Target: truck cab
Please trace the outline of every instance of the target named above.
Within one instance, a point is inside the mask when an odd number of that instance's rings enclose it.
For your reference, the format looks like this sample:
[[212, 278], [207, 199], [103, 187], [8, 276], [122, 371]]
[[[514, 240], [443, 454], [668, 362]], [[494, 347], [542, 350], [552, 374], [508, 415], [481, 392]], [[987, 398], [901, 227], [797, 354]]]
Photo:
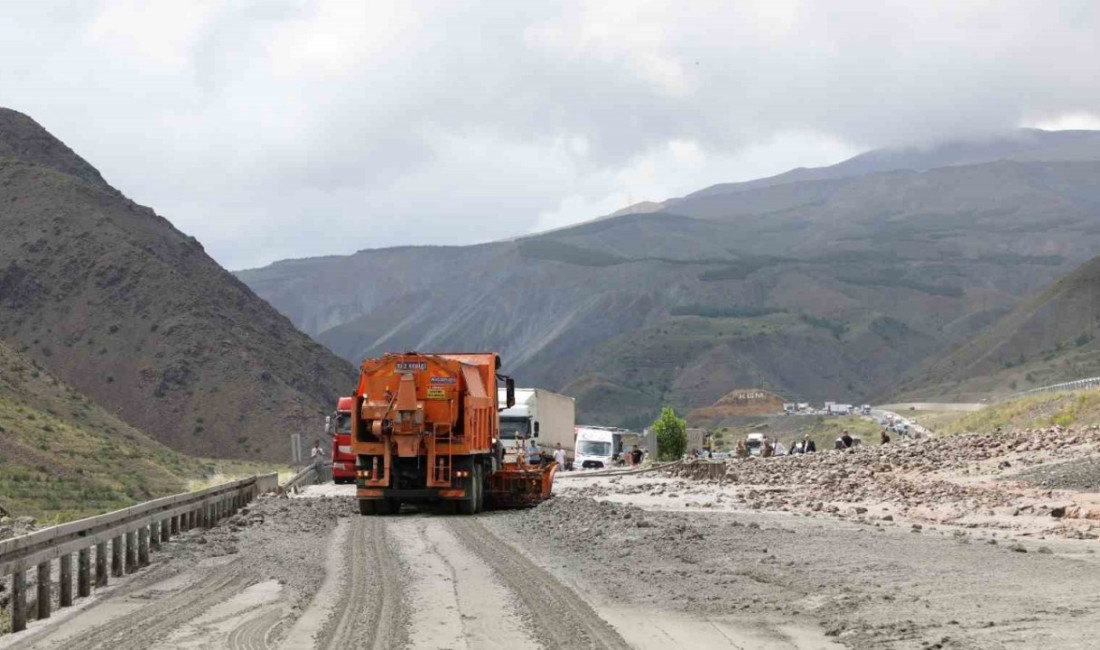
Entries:
[[352, 450], [351, 443], [351, 412], [353, 405], [353, 400], [351, 396], [339, 398], [336, 410], [330, 420], [330, 432], [332, 436], [332, 471], [334, 483], [354, 483], [356, 478], [355, 469], [355, 455]]
[[621, 430], [605, 427], [581, 426], [576, 429], [576, 437], [574, 467], [582, 469], [602, 469], [612, 467], [612, 458], [621, 451]]
[[537, 435], [532, 406], [529, 402], [534, 393], [533, 389], [515, 389], [515, 403], [512, 407], [502, 410], [499, 415], [499, 425], [498, 434], [500, 443], [503, 447], [505, 460], [514, 462], [517, 456], [523, 453], [522, 446], [525, 440]]

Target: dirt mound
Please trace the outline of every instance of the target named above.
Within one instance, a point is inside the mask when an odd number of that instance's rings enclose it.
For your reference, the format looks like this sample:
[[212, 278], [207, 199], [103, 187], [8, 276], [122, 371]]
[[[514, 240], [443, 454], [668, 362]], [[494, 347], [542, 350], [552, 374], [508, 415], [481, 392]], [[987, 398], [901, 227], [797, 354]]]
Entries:
[[[827, 452], [762, 459], [733, 460], [723, 463], [700, 462], [683, 464], [674, 470], [675, 475], [693, 482], [712, 482], [742, 486], [738, 496], [749, 509], [826, 513], [873, 517], [889, 512], [942, 522], [959, 520], [968, 516], [1027, 512], [1038, 515], [1081, 519], [1081, 525], [1074, 528], [1061, 527], [1061, 533], [1073, 536], [1095, 536], [1090, 520], [1100, 519], [1100, 510], [1071, 502], [1062, 503], [1051, 494], [1027, 495], [990, 479], [1028, 478], [1030, 474], [1015, 475], [1022, 468], [1065, 459], [1093, 459], [1100, 453], [1100, 426], [1078, 430], [1053, 427], [1010, 432], [979, 434], [856, 448], [846, 452]], [[869, 513], [867, 503], [889, 506]], [[1066, 469], [1066, 476], [1076, 476], [1078, 465]]]
[[0, 113], [0, 257], [0, 338], [121, 418], [181, 452], [207, 456], [285, 458], [288, 433], [315, 431], [321, 415], [355, 384], [354, 368], [296, 330], [287, 320], [206, 255], [201, 245], [146, 207], [139, 206], [105, 184], [94, 169], [27, 117], [7, 110]]
[[708, 407], [697, 408], [689, 412], [687, 419], [694, 425], [704, 425], [717, 422], [731, 417], [769, 415], [782, 412], [784, 401], [782, 397], [771, 392], [761, 389], [739, 389], [730, 392], [723, 396], [712, 405]]

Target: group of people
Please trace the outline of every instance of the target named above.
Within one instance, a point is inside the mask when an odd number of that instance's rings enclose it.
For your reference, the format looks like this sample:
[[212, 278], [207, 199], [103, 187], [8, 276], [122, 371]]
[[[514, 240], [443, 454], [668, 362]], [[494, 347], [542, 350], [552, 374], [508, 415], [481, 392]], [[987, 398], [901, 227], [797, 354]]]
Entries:
[[[812, 453], [817, 451], [815, 443], [807, 433], [802, 440], [792, 441], [789, 448], [776, 438], [764, 438], [760, 450], [760, 457], [768, 457]], [[748, 444], [745, 440], [738, 440], [735, 447], [735, 457], [740, 458], [748, 458], [751, 454]]]
[[638, 445], [634, 445], [630, 451], [624, 451], [613, 456], [613, 464], [617, 466], [634, 466], [641, 465], [649, 452], [641, 450]]
[[[542, 455], [541, 450], [535, 438], [529, 438], [525, 447], [525, 459], [528, 465], [540, 465], [542, 462]], [[553, 455], [554, 460], [560, 468], [564, 469], [566, 465], [566, 453], [560, 442], [556, 443]]]

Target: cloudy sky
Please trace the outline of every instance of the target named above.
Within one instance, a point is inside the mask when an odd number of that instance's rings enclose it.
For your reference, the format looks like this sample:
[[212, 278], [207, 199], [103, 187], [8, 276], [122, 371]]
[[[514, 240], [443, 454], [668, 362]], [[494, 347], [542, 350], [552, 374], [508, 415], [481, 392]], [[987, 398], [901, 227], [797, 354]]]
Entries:
[[641, 201], [681, 195], [714, 183], [755, 178], [795, 167], [831, 164], [867, 148], [927, 143], [950, 137], [973, 137], [1019, 126], [1100, 128], [1100, 4], [1092, 0], [870, 0], [863, 2], [776, 0], [753, 2], [576, 0], [563, 2], [265, 1], [0, 1], [0, 104], [28, 113], [95, 165], [112, 184], [201, 240], [216, 259], [233, 270], [278, 260], [410, 243], [470, 243], [509, 237], [589, 219]]

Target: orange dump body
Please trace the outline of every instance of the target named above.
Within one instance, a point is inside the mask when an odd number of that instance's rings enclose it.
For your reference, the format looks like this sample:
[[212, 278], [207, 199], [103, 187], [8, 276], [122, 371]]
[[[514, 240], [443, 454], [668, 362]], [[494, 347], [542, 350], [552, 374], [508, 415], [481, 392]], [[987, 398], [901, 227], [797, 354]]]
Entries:
[[[542, 467], [512, 464], [499, 465], [492, 454], [498, 435], [498, 379], [499, 357], [495, 353], [461, 354], [390, 353], [380, 358], [364, 361], [351, 407], [351, 448], [356, 460], [357, 495], [361, 514], [392, 514], [404, 501], [452, 501], [461, 513], [471, 514], [481, 510], [483, 505], [514, 506], [536, 503], [549, 496], [556, 465]], [[513, 383], [506, 377], [509, 396]]]
[[[471, 472], [466, 466], [471, 458], [490, 458], [492, 441], [497, 431], [497, 354], [391, 354], [364, 362], [355, 395], [352, 424], [352, 450], [360, 459], [358, 484], [360, 497], [386, 496], [372, 491], [380, 488], [435, 489], [439, 498], [461, 498], [467, 496], [460, 472]], [[415, 459], [424, 470], [423, 485], [412, 485], [406, 476], [397, 478], [394, 468], [400, 459]]]

